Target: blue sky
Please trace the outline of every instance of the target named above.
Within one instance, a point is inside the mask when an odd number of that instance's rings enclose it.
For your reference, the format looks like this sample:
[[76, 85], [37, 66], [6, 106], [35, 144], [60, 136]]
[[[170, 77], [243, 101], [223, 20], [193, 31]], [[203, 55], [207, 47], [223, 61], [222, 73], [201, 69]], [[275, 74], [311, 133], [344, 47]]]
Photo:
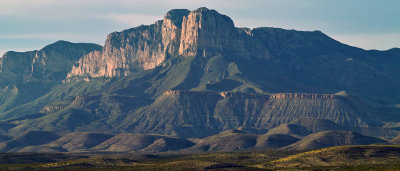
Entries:
[[143, 24], [150, 24], [162, 18], [169, 9], [184, 8], [192, 10], [203, 6], [214, 9], [231, 17], [237, 27], [248, 27], [252, 28], [263, 26], [302, 30], [319, 30], [344, 43], [366, 49], [378, 49], [382, 50], [400, 46], [400, 1], [394, 0], [301, 0], [0, 0], [0, 56], [7, 51], [23, 51], [39, 49], [48, 44], [60, 40], [65, 40], [73, 42], [89, 42], [103, 45], [107, 35], [112, 32], [119, 31]]

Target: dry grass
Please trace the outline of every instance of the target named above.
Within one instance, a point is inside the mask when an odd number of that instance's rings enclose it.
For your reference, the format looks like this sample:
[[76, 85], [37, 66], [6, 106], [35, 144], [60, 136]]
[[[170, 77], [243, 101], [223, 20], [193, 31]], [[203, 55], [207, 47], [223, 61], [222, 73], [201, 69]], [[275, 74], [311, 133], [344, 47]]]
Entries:
[[141, 155], [125, 153], [126, 154], [94, 154], [88, 155], [88, 158], [83, 158], [69, 159], [62, 161], [46, 163], [18, 164], [0, 165], [0, 170], [20, 169], [43, 170], [203, 170], [213, 168], [219, 170], [284, 170], [311, 170], [315, 169], [354, 170], [393, 170], [400, 169], [400, 146], [376, 145], [374, 146], [348, 146], [332, 147], [304, 152], [298, 151], [259, 151], [237, 152], [206, 153], [198, 154], [178, 154], [168, 153], [149, 155]]

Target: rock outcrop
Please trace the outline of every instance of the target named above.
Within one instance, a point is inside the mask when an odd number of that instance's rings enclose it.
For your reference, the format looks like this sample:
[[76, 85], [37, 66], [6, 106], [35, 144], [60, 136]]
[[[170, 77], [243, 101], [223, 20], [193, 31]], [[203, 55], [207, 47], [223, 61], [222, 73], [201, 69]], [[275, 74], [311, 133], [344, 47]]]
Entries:
[[334, 99], [335, 97], [335, 95], [333, 94], [325, 94], [307, 93], [277, 93], [279, 94], [275, 94], [271, 95], [271, 98], [276, 99], [319, 99], [317, 98], [324, 99]]

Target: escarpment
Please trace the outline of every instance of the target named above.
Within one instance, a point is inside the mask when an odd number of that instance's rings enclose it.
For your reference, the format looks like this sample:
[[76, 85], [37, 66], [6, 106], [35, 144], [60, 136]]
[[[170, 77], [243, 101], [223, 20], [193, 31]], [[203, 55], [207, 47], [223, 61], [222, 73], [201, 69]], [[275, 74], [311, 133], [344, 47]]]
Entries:
[[182, 27], [181, 37], [181, 41], [179, 49], [179, 54], [183, 56], [193, 56], [200, 55], [204, 57], [214, 56], [223, 54], [224, 50], [229, 48], [230, 40], [232, 35], [235, 30], [233, 22], [228, 16], [222, 15], [217, 12], [213, 10], [209, 10], [205, 8], [200, 8], [196, 10], [191, 12], [188, 16], [183, 18]]
[[252, 35], [252, 30], [245, 28], [236, 28], [232, 20], [227, 16], [220, 14], [216, 11], [205, 8], [200, 8], [194, 11], [190, 11], [183, 9], [171, 10], [165, 15], [163, 20], [160, 20], [151, 25], [145, 26], [144, 25], [119, 32], [115, 32], [108, 35], [103, 51], [98, 51], [92, 52], [81, 58], [68, 74], [68, 78], [76, 76], [93, 77], [104, 77], [125, 76], [133, 73], [154, 68], [169, 58], [178, 57], [182, 57], [201, 56], [205, 58], [216, 56], [235, 54], [235, 57], [246, 58], [250, 57], [269, 58], [271, 55], [266, 47], [261, 44], [257, 37]]
[[151, 69], [159, 65], [168, 57], [177, 55], [180, 41], [181, 31], [181, 18], [188, 14], [189, 10], [172, 10], [165, 15], [164, 19], [148, 26], [141, 26], [119, 32], [115, 32], [108, 35], [104, 48], [102, 52], [94, 52], [83, 57], [72, 70], [68, 75], [68, 77], [79, 76], [98, 77], [103, 76], [107, 77], [124, 76], [140, 71]]
[[77, 62], [79, 58], [87, 54], [92, 51], [101, 49], [101, 46], [93, 44], [77, 43], [72, 43], [65, 41], [58, 41], [47, 46], [42, 49], [28, 52], [6, 52], [0, 60], [0, 84], [10, 85], [33, 83], [58, 83], [65, 78], [75, 62]]

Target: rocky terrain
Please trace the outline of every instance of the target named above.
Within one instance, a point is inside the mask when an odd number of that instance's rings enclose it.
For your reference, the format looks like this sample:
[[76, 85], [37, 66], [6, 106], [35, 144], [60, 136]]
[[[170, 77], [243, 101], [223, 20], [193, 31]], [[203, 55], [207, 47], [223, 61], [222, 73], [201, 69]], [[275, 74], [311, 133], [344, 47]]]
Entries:
[[[145, 25], [109, 34], [103, 48], [99, 45], [58, 41], [39, 50], [28, 52], [6, 52], [0, 60], [0, 149], [4, 152], [62, 152], [95, 151], [111, 152], [216, 151], [289, 148], [298, 149], [311, 149], [339, 145], [356, 145], [368, 139], [367, 144], [380, 143], [398, 143], [394, 137], [399, 136], [400, 120], [400, 91], [400, 50], [395, 48], [384, 51], [365, 50], [343, 44], [318, 31], [298, 31], [267, 27], [253, 28], [236, 28], [232, 19], [211, 9], [200, 8], [195, 10], [178, 9], [167, 12], [163, 19], [151, 25]], [[321, 144], [314, 143], [327, 139], [332, 142]], [[336, 137], [351, 137], [344, 140]], [[50, 137], [47, 141], [40, 137]]]

